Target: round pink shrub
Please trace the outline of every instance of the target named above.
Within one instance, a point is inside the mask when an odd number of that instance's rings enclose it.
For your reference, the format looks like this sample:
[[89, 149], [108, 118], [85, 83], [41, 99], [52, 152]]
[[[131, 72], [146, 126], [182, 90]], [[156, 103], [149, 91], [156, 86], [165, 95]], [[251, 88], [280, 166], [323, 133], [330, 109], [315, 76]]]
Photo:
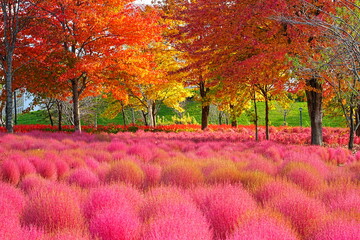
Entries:
[[91, 239], [88, 233], [83, 233], [80, 231], [73, 230], [69, 230], [65, 229], [66, 230], [61, 230], [53, 233], [49, 233], [46, 237], [44, 236], [41, 238], [36, 240], [91, 240]]
[[[0, 220], [1, 218], [0, 225], [0, 239], [10, 239], [8, 240], [17, 239], [23, 239], [19, 216], [19, 210], [11, 201], [12, 199], [5, 197], [7, 196], [1, 195], [0, 198]], [[2, 189], [4, 189], [3, 186]], [[5, 189], [8, 190], [10, 189]]]
[[47, 240], [47, 237], [46, 239], [44, 231], [36, 227], [32, 226], [28, 227], [26, 227], [22, 229], [22, 233], [23, 237], [24, 240]]
[[219, 185], [196, 188], [191, 194], [195, 202], [205, 215], [211, 224], [211, 226], [214, 231], [215, 238], [223, 238], [234, 231], [237, 222], [247, 211], [256, 209], [257, 207], [256, 203], [247, 191], [245, 191], [241, 185], [223, 184], [225, 185]]
[[264, 172], [270, 175], [275, 175], [277, 171], [277, 167], [274, 163], [273, 161], [266, 159], [260, 156], [259, 156], [256, 158], [251, 160], [245, 169], [247, 170], [254, 171], [259, 171]]
[[204, 182], [204, 177], [200, 169], [196, 164], [195, 162], [177, 161], [167, 166], [163, 167], [162, 176], [161, 175], [161, 180], [164, 184], [181, 186], [182, 187], [189, 187], [191, 186], [200, 184]]
[[340, 218], [337, 216], [331, 219], [326, 221], [318, 226], [312, 234], [312, 236], [308, 239], [317, 240], [358, 240], [360, 235], [360, 223], [359, 221], [342, 218]]
[[306, 163], [302, 162], [289, 162], [283, 167], [281, 171], [283, 176], [290, 180], [299, 186], [308, 191], [317, 191], [321, 188], [324, 181], [323, 177], [320, 174], [317, 170], [310, 165]]
[[57, 173], [57, 175], [59, 179], [63, 178], [70, 170], [69, 164], [65, 161], [62, 159], [58, 159], [54, 162], [56, 167]]
[[110, 152], [121, 151], [125, 151], [127, 149], [127, 145], [123, 142], [119, 141], [113, 141], [107, 146], [106, 150]]
[[29, 160], [32, 162], [36, 169], [38, 174], [47, 179], [54, 180], [56, 180], [58, 175], [57, 174], [57, 170], [56, 166], [53, 162], [43, 159], [33, 157]]
[[31, 174], [26, 176], [22, 179], [22, 180], [19, 185], [19, 188], [25, 192], [25, 193], [29, 193], [34, 189], [40, 188], [50, 183], [50, 181], [45, 179], [42, 177], [36, 174]]
[[354, 184], [355, 185], [335, 184], [324, 191], [321, 197], [323, 201], [327, 206], [329, 210], [334, 211], [343, 211], [350, 212], [354, 211], [360, 213], [360, 188]]
[[110, 185], [106, 186], [102, 186], [91, 190], [88, 197], [84, 203], [84, 213], [87, 218], [90, 219], [96, 214], [101, 212], [106, 209], [117, 208], [124, 208], [131, 209], [135, 212], [139, 210], [142, 204], [143, 200], [143, 195], [136, 189], [129, 186], [119, 185]]
[[213, 239], [212, 232], [204, 216], [200, 215], [196, 215], [192, 216], [184, 217], [180, 215], [164, 215], [151, 220], [144, 228], [144, 232], [141, 239], [146, 240], [177, 240], [190, 239], [209, 240]]
[[135, 144], [128, 148], [127, 153], [129, 155], [133, 155], [137, 157], [146, 162], [152, 161], [154, 159], [155, 155], [153, 151], [154, 151], [154, 147], [144, 142], [140, 143]]
[[251, 239], [264, 240], [272, 240], [276, 239], [287, 240], [297, 240], [298, 238], [296, 234], [289, 224], [287, 224], [278, 217], [273, 216], [269, 213], [256, 211], [258, 212], [251, 212], [246, 215], [239, 220], [239, 224], [233, 234], [233, 235], [225, 239], [230, 240], [247, 240]]
[[[22, 212], [24, 207], [26, 203], [26, 199], [22, 191], [17, 188], [16, 188], [9, 184], [0, 182], [0, 197], [8, 202], [11, 206], [9, 210], [13, 211], [16, 215], [18, 215]], [[0, 204], [1, 206], [1, 202], [0, 200]]]
[[143, 171], [137, 163], [133, 161], [127, 160], [121, 160], [116, 162], [111, 165], [109, 170], [106, 175], [106, 182], [110, 183], [113, 182], [122, 182], [133, 185], [139, 187], [143, 186], [145, 178], [145, 175]]
[[255, 198], [261, 203], [264, 204], [269, 201], [279, 196], [285, 196], [291, 194], [302, 194], [302, 190], [296, 185], [292, 183], [290, 183], [284, 180], [276, 180], [274, 181], [270, 181], [259, 188], [254, 194]]
[[90, 231], [93, 236], [103, 240], [134, 240], [139, 238], [141, 225], [139, 219], [131, 209], [124, 207], [110, 207], [112, 208], [104, 209], [96, 214], [91, 218], [89, 227]]
[[0, 168], [0, 175], [2, 180], [9, 183], [16, 185], [19, 183], [21, 175], [20, 176], [20, 171], [18, 166], [14, 161], [8, 160], [6, 160], [2, 162]]
[[70, 188], [65, 185], [52, 184], [39, 188], [35, 189], [29, 193], [29, 200], [24, 210], [22, 218], [23, 223], [27, 226], [33, 225], [43, 229], [49, 232], [65, 229], [72, 229], [81, 230], [85, 228], [83, 215], [82, 215], [79, 201], [75, 193]]
[[19, 169], [21, 176], [29, 175], [30, 174], [34, 174], [36, 173], [36, 169], [32, 163], [27, 159], [25, 158], [21, 158], [16, 161], [19, 168]]
[[156, 185], [160, 182], [162, 169], [161, 166], [154, 164], [145, 164], [141, 167], [145, 175], [145, 187], [155, 186]]
[[73, 170], [70, 174], [67, 180], [69, 184], [74, 184], [79, 186], [83, 188], [88, 188], [95, 187], [100, 184], [100, 181], [97, 175], [87, 168], [80, 168]]
[[155, 187], [150, 189], [146, 194], [144, 203], [142, 206], [140, 214], [144, 222], [148, 221], [149, 219], [154, 217], [158, 215], [163, 215], [164, 211], [166, 211], [163, 207], [171, 204], [173, 205], [179, 203], [187, 203], [192, 201], [190, 196], [182, 189], [178, 187], [174, 186], [161, 186]]
[[324, 204], [320, 201], [309, 197], [305, 194], [299, 194], [288, 194], [285, 196], [280, 196], [273, 199], [269, 205], [274, 209], [278, 211], [291, 221], [293, 225], [296, 229], [302, 236], [307, 237], [309, 233], [316, 226], [317, 222], [327, 215], [327, 212]]

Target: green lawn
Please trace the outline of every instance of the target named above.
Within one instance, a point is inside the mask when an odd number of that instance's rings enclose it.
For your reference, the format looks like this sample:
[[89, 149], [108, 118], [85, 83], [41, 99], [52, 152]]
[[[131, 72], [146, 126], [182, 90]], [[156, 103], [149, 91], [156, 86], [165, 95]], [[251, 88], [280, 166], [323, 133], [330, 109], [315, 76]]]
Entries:
[[[299, 108], [302, 108], [302, 126], [309, 127], [310, 123], [306, 102], [296, 102], [291, 105], [286, 117], [286, 125], [291, 126], [300, 126], [300, 113]], [[50, 124], [50, 122], [45, 111], [37, 111], [19, 115], [17, 123], [20, 124]], [[187, 101], [184, 107], [185, 110], [184, 115], [188, 115], [192, 116], [196, 119], [197, 123], [201, 123], [201, 110], [199, 102], [191, 101]], [[284, 125], [284, 112], [280, 107], [274, 104], [269, 114], [271, 126], [280, 126]], [[346, 125], [343, 118], [338, 116], [337, 117], [333, 117], [326, 113], [323, 120], [323, 126], [328, 127], [345, 127]], [[158, 115], [167, 121], [171, 121], [171, 117], [178, 114], [174, 110], [166, 106], [162, 105], [159, 110]], [[104, 125], [112, 123], [117, 124], [123, 124], [123, 118], [120, 113], [115, 119], [107, 119], [102, 117], [98, 117], [98, 125]], [[259, 101], [258, 105], [259, 125], [265, 125], [265, 118], [264, 103]], [[211, 124], [219, 124], [218, 112], [214, 106], [211, 106], [209, 122]], [[248, 125], [253, 124], [249, 116], [244, 113], [238, 119], [238, 125]], [[132, 111], [128, 108], [126, 111], [126, 123], [128, 124], [132, 122]], [[142, 124], [142, 117], [139, 112], [135, 112], [135, 119], [137, 124]]]

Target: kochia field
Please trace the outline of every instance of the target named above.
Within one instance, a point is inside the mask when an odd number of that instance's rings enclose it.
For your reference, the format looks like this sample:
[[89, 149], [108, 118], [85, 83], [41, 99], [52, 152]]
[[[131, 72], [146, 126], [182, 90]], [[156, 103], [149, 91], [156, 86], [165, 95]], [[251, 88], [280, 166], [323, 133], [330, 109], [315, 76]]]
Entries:
[[[126, 240], [181, 240], [221, 239], [228, 240], [253, 239], [307, 239], [322, 240], [326, 239], [347, 240], [360, 239], [360, 155], [341, 148], [331, 148], [277, 143], [269, 141], [256, 142], [248, 139], [242, 141], [235, 132], [155, 133], [139, 131], [135, 133], [99, 134], [79, 134], [36, 132], [13, 134], [1, 134], [0, 143], [0, 240], [69, 240], [73, 239]], [[298, 138], [294, 132], [288, 140]]]

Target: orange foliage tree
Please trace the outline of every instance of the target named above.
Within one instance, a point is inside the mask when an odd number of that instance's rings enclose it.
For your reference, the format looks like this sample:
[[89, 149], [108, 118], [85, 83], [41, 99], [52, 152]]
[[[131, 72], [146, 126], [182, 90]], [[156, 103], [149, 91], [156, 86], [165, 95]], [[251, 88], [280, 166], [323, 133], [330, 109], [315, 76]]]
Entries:
[[[144, 11], [133, 4], [131, 0], [123, 0], [101, 1], [96, 0], [78, 1], [64, 0], [56, 1], [48, 0], [37, 5], [37, 10], [43, 13], [36, 32], [44, 44], [50, 47], [49, 53], [58, 56], [57, 60], [44, 63], [51, 69], [58, 69], [59, 76], [53, 80], [55, 84], [66, 85], [68, 90], [71, 94], [71, 99], [73, 106], [74, 125], [76, 131], [81, 131], [79, 104], [79, 100], [84, 97], [100, 94], [104, 89], [104, 83], [110, 84], [108, 71], [114, 69], [118, 72], [122, 71], [122, 80], [127, 81], [127, 76], [132, 74], [133, 67], [128, 64], [128, 58], [137, 58], [142, 56], [134, 53], [132, 46], [145, 46], [153, 40], [158, 35], [157, 15], [156, 11]], [[136, 59], [130, 60], [136, 63]]]

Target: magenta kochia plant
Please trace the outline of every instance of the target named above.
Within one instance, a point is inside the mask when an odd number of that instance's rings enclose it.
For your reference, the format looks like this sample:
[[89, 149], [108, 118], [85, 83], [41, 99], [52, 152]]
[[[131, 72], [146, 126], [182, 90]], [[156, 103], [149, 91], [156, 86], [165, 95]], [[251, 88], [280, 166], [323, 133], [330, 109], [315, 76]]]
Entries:
[[113, 184], [113, 185], [102, 186], [95, 188], [91, 190], [88, 197], [85, 201], [83, 208], [84, 214], [89, 221], [92, 217], [101, 212], [107, 209], [122, 208], [131, 209], [131, 211], [138, 212], [142, 204], [143, 200], [143, 195], [136, 189], [132, 187], [123, 185], [117, 185]]
[[118, 182], [122, 182], [139, 187], [143, 186], [145, 179], [145, 175], [143, 171], [140, 167], [135, 161], [127, 160], [120, 160], [113, 162], [110, 166], [110, 168], [106, 174], [105, 179], [107, 183]]
[[354, 218], [352, 219], [348, 216], [343, 216], [335, 214], [323, 220], [312, 232], [308, 239], [315, 240], [323, 240], [327, 239], [342, 240], [358, 240], [360, 235], [360, 221]]
[[71, 184], [77, 185], [83, 188], [89, 188], [98, 186], [100, 183], [99, 177], [92, 171], [90, 169], [83, 167], [82, 168], [78, 168], [72, 171], [69, 175], [67, 179], [68, 183]]
[[193, 199], [205, 215], [210, 222], [216, 239], [222, 239], [231, 234], [234, 230], [238, 220], [248, 211], [255, 210], [257, 207], [256, 203], [247, 191], [239, 184], [234, 185], [228, 184], [222, 184], [224, 185], [219, 185], [195, 188], [192, 193]]
[[131, 208], [123, 206], [124, 207], [115, 206], [99, 211], [90, 219], [90, 224], [89, 228], [91, 233], [93, 237], [97, 237], [102, 240], [135, 240], [139, 239], [141, 226], [140, 219]]
[[320, 200], [316, 199], [310, 197], [304, 193], [299, 192], [288, 192], [287, 194], [273, 198], [267, 205], [284, 215], [285, 218], [289, 219], [299, 234], [306, 238], [313, 229], [318, 227], [318, 223], [327, 215], [326, 207]]
[[157, 240], [190, 239], [209, 240], [213, 239], [213, 236], [209, 222], [200, 210], [196, 206], [190, 197], [183, 190], [176, 187], [161, 187], [150, 190], [147, 194], [146, 199], [141, 214], [142, 218], [145, 223], [142, 238], [144, 240]]
[[200, 184], [204, 182], [204, 178], [203, 174], [200, 170], [197, 163], [193, 161], [174, 161], [173, 163], [163, 167], [161, 179], [161, 182], [165, 184], [171, 184], [183, 187], [189, 187], [191, 186]]
[[239, 219], [238, 224], [232, 236], [230, 236], [225, 240], [247, 240], [251, 239], [272, 240], [276, 239], [287, 240], [296, 240], [300, 239], [296, 233], [292, 228], [292, 226], [281, 217], [281, 215], [269, 210], [265, 211], [256, 210], [258, 211], [251, 211], [249, 212]]
[[25, 226], [29, 226], [33, 225], [44, 229], [48, 232], [58, 231], [59, 230], [66, 229], [85, 230], [85, 220], [82, 214], [79, 201], [74, 191], [73, 191], [66, 185], [55, 183], [37, 188], [30, 192], [28, 201], [22, 215], [22, 221]]
[[11, 160], [6, 160], [2, 162], [1, 161], [0, 170], [0, 179], [2, 179], [4, 181], [15, 185], [19, 183], [21, 175], [20, 172], [18, 165], [13, 161]]

